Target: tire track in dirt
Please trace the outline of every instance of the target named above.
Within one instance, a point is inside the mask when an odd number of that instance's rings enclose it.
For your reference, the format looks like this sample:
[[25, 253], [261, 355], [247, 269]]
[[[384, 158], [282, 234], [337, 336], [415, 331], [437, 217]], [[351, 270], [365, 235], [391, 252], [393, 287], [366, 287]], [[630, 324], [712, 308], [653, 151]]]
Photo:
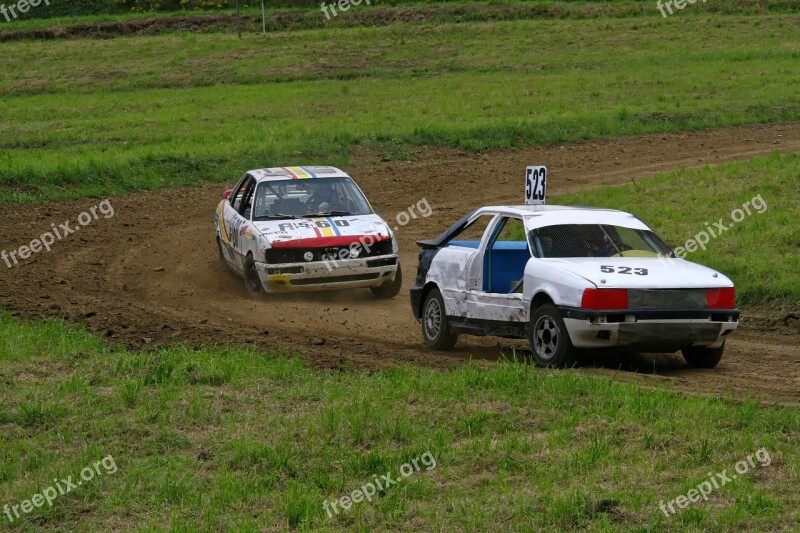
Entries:
[[[463, 337], [452, 353], [433, 353], [421, 346], [419, 327], [411, 315], [406, 290], [392, 302], [374, 300], [368, 290], [248, 299], [241, 281], [219, 268], [213, 236], [213, 213], [225, 184], [208, 184], [114, 197], [115, 218], [100, 219], [21, 266], [0, 273], [0, 297], [21, 317], [37, 318], [51, 316], [86, 322], [90, 329], [138, 350], [178, 341], [191, 347], [230, 342], [300, 353], [313, 365], [324, 368], [364, 367], [374, 369], [405, 363], [448, 368], [473, 358], [479, 364], [496, 360], [502, 352], [525, 347], [525, 342]], [[666, 170], [717, 163], [775, 152], [800, 152], [800, 124], [750, 126], [681, 134], [648, 135], [481, 154], [443, 148], [415, 150], [415, 160], [371, 163], [380, 157], [362, 148], [356, 150], [349, 170], [367, 194], [377, 211], [390, 221], [424, 197], [434, 209], [432, 217], [416, 219], [398, 231], [406, 289], [412, 285], [416, 267], [416, 239], [434, 236], [472, 208], [493, 203], [520, 203], [522, 167], [531, 162], [546, 162], [555, 178], [550, 184], [551, 194], [626, 183]], [[589, 361], [578, 371], [614, 375], [647, 383], [669, 382], [678, 389], [709, 394], [751, 395], [770, 401], [800, 403], [800, 337], [788, 329], [761, 331], [756, 326], [743, 328], [730, 339], [726, 355], [717, 369], [705, 371], [688, 370], [679, 355]], [[50, 228], [50, 224], [71, 220], [98, 201], [82, 200], [3, 207], [1, 249], [13, 250]]]

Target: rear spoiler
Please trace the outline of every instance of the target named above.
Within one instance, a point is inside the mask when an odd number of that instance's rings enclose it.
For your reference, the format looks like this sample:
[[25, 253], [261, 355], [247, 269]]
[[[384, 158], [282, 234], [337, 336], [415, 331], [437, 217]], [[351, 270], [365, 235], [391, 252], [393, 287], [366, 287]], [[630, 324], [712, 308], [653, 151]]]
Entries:
[[465, 228], [470, 218], [475, 212], [474, 210], [459, 220], [437, 237], [435, 239], [427, 240], [418, 240], [416, 244], [422, 248], [438, 248], [451, 239], [455, 235]]
[[416, 244], [421, 248], [426, 249], [439, 248], [441, 245], [437, 243], [438, 239], [434, 239], [432, 240], [422, 240], [416, 241]]

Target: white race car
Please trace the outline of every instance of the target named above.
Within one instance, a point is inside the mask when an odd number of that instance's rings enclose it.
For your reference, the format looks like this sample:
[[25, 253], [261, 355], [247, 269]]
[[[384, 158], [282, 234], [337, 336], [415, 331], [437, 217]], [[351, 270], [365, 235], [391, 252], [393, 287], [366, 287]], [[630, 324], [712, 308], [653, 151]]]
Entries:
[[244, 278], [245, 286], [251, 295], [257, 296], [265, 292], [280, 292], [369, 287], [377, 298], [392, 298], [399, 293], [402, 281], [397, 244], [392, 231], [385, 221], [375, 213], [362, 192], [349, 176], [338, 168], [319, 166], [270, 168], [248, 171], [233, 189], [227, 190], [217, 208], [215, 218], [217, 244], [222, 264]]
[[690, 367], [713, 368], [722, 357], [726, 336], [736, 329], [740, 313], [735, 307], [734, 286], [730, 279], [712, 269], [674, 257], [671, 248], [634, 215], [616, 210], [557, 206], [486, 206], [467, 215], [434, 240], [422, 241], [416, 285], [411, 290], [412, 312], [421, 323], [424, 343], [438, 350], [454, 346], [459, 333], [529, 339], [534, 360], [544, 366], [567, 366], [574, 362], [575, 349], [625, 348], [635, 351], [669, 353], [681, 350]]

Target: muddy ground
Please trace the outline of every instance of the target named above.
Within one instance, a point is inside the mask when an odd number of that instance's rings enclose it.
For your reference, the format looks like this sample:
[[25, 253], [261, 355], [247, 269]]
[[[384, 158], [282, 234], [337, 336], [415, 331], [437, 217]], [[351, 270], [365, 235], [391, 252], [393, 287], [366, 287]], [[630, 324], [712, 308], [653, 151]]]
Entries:
[[[232, 342], [299, 353], [316, 367], [377, 369], [402, 363], [449, 368], [475, 358], [482, 365], [524, 346], [524, 342], [462, 337], [453, 352], [435, 353], [422, 347], [419, 326], [411, 314], [407, 293], [416, 272], [416, 240], [434, 236], [474, 207], [495, 203], [520, 203], [523, 166], [532, 162], [548, 163], [551, 173], [550, 194], [634, 181], [668, 169], [718, 163], [777, 151], [800, 152], [800, 124], [750, 126], [686, 134], [652, 135], [480, 154], [448, 149], [418, 149], [414, 161], [375, 162], [380, 157], [363, 149], [355, 152], [350, 170], [382, 216], [391, 220], [425, 197], [434, 210], [430, 217], [416, 219], [398, 230], [405, 281], [404, 292], [393, 301], [375, 301], [368, 290], [249, 299], [241, 281], [220, 268], [214, 241], [213, 212], [226, 184], [214, 184], [141, 193], [112, 198], [116, 216], [96, 221], [20, 265], [0, 271], [0, 300], [22, 318], [62, 317], [134, 349], [149, 349], [174, 341], [193, 347]], [[579, 371], [650, 383], [667, 382], [678, 389], [708, 394], [750, 395], [768, 401], [800, 404], [800, 325], [782, 312], [745, 309], [742, 328], [730, 339], [725, 357], [716, 370], [689, 370], [679, 355], [584, 359]], [[79, 213], [96, 204], [97, 200], [2, 206], [0, 249], [13, 250], [65, 220], [75, 221]]]

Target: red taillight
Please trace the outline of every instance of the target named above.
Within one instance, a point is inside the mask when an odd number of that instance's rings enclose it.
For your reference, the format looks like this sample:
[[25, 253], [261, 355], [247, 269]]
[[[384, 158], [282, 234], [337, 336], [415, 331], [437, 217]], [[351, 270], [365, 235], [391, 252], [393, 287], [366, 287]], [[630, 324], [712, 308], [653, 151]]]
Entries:
[[733, 287], [724, 288], [708, 289], [706, 292], [706, 307], [709, 309], [735, 309], [735, 288]]
[[229, 190], [225, 190], [223, 194], [223, 199], [227, 199], [229, 198], [231, 193], [232, 193], [232, 189], [227, 189]]
[[628, 291], [625, 289], [594, 289], [590, 288], [585, 290], [582, 297], [581, 307], [585, 309], [602, 310], [623, 310], [628, 308]]

